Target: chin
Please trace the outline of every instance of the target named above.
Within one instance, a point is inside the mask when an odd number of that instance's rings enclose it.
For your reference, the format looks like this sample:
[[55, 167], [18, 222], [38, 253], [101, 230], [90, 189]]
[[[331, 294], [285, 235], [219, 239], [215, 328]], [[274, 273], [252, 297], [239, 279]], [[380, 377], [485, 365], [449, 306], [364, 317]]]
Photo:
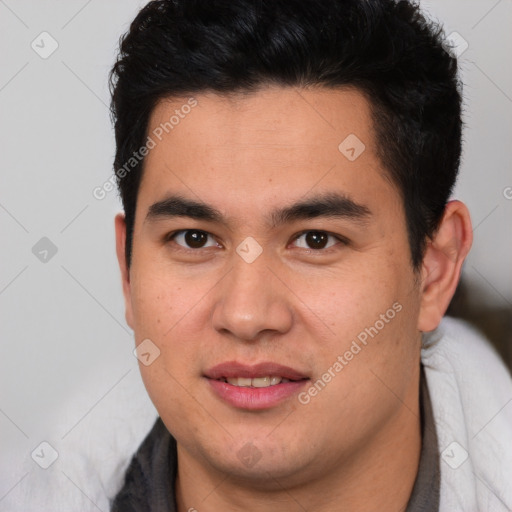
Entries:
[[263, 489], [282, 489], [283, 483], [297, 484], [310, 478], [306, 475], [311, 464], [305, 458], [304, 447], [287, 445], [285, 440], [278, 440], [272, 441], [264, 435], [259, 438], [239, 435], [234, 437], [237, 441], [233, 443], [233, 438], [229, 438], [227, 445], [217, 446], [203, 446], [201, 450], [204, 458], [220, 473], [229, 474], [231, 478], [235, 478], [239, 483]]
[[258, 489], [267, 491], [282, 490], [282, 486], [290, 486], [300, 485], [309, 478], [305, 476], [300, 476], [301, 470], [290, 464], [290, 460], [285, 462], [281, 460], [272, 461], [268, 459], [265, 464], [261, 461], [252, 467], [248, 467], [237, 460], [226, 460], [222, 461], [216, 460], [217, 468], [222, 473], [230, 475], [230, 479], [235, 481], [238, 485], [250, 487], [252, 489]]

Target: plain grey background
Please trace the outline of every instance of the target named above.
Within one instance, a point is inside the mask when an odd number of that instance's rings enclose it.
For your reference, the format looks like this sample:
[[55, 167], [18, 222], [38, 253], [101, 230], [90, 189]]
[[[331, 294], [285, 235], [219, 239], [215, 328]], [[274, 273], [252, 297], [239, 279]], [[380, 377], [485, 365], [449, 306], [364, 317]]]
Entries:
[[[103, 409], [128, 399], [132, 389], [143, 390], [133, 350], [133, 336], [124, 319], [124, 307], [114, 246], [113, 216], [121, 209], [115, 190], [99, 201], [91, 192], [111, 177], [114, 143], [108, 108], [107, 74], [114, 61], [118, 40], [145, 0], [31, 0], [0, 0], [0, 42], [2, 61], [0, 68], [0, 124], [1, 158], [0, 221], [3, 244], [0, 287], [2, 357], [0, 361], [0, 453], [26, 461], [41, 441], [48, 440], [64, 454], [67, 440]], [[465, 97], [465, 122], [463, 162], [455, 197], [467, 203], [472, 214], [475, 242], [463, 272], [474, 305], [509, 309], [512, 303], [512, 231], [510, 227], [512, 208], [512, 77], [510, 58], [512, 51], [512, 0], [432, 0], [421, 2], [425, 9], [444, 23], [446, 34], [457, 40]], [[4, 459], [0, 473], [0, 510], [3, 496], [15, 492], [20, 481], [41, 468], [20, 471]]]

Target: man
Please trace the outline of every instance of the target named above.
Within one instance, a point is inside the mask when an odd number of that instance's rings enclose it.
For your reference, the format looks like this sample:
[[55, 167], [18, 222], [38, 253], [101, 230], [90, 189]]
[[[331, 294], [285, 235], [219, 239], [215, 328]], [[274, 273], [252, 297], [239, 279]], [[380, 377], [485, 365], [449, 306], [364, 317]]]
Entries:
[[[135, 335], [143, 381], [160, 417], [133, 459], [111, 507], [115, 511], [149, 510], [348, 511], [506, 510], [511, 507], [509, 444], [510, 411], [500, 409], [512, 395], [510, 377], [492, 351], [478, 339], [467, 346], [497, 380], [497, 390], [479, 388], [483, 396], [474, 398], [470, 362], [457, 366], [459, 345], [439, 325], [453, 295], [473, 236], [468, 210], [460, 201], [449, 201], [459, 166], [461, 142], [461, 100], [455, 59], [443, 46], [442, 33], [409, 2], [348, 0], [248, 0], [218, 1], [163, 0], [150, 2], [138, 15], [124, 38], [112, 76], [117, 151], [114, 165], [125, 213], [116, 217], [117, 250], [126, 304], [126, 318]], [[495, 414], [494, 432], [484, 430]], [[482, 443], [476, 424], [489, 436]]]

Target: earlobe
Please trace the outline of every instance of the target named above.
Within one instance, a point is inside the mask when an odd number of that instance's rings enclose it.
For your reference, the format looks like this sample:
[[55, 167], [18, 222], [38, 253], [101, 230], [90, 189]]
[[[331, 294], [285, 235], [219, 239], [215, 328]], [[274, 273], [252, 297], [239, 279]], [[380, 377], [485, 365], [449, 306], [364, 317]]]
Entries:
[[126, 223], [124, 214], [120, 213], [115, 216], [116, 249], [116, 252], [121, 274], [123, 293], [125, 301], [125, 317], [129, 326], [133, 329], [133, 315], [131, 301], [130, 273], [127, 265], [125, 253], [126, 235]]
[[423, 261], [421, 272], [421, 282], [420, 286], [421, 300], [418, 324], [418, 329], [423, 332], [432, 331], [438, 326], [455, 292], [460, 276], [462, 265], [471, 247], [472, 241], [472, 228], [468, 209], [462, 202], [453, 200], [447, 204], [443, 217], [438, 229], [432, 238], [428, 242]]

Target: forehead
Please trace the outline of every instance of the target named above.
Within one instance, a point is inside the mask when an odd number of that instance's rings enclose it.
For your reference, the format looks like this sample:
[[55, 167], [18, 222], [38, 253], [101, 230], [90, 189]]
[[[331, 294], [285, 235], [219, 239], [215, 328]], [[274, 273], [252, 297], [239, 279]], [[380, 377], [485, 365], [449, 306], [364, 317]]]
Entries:
[[374, 134], [369, 102], [363, 94], [353, 89], [334, 90], [325, 88], [301, 89], [290, 87], [269, 86], [252, 93], [243, 92], [224, 95], [205, 93], [194, 96], [195, 107], [189, 108], [190, 98], [186, 97], [161, 100], [153, 110], [148, 126], [148, 132], [160, 131], [163, 139], [172, 139], [176, 142], [189, 142], [179, 145], [186, 148], [195, 147], [194, 157], [200, 156], [204, 152], [222, 151], [227, 152], [236, 147], [252, 153], [282, 149], [283, 155], [292, 156], [287, 150], [288, 146], [297, 149], [301, 147], [308, 148], [312, 151], [330, 149], [329, 153], [338, 156], [338, 145], [346, 136], [355, 135], [368, 147], [373, 145]]
[[262, 206], [267, 202], [274, 202], [285, 195], [298, 199], [313, 190], [322, 193], [336, 189], [351, 196], [358, 195], [360, 199], [371, 190], [394, 194], [377, 155], [370, 105], [364, 94], [352, 89], [303, 89], [273, 86], [251, 93], [223, 95], [204, 93], [189, 97], [166, 99], [159, 102], [153, 111], [148, 126], [148, 134], [156, 144], [146, 157], [139, 196], [147, 196], [153, 200], [175, 191], [203, 199], [222, 200], [223, 204], [242, 202], [248, 207], [254, 202]]

